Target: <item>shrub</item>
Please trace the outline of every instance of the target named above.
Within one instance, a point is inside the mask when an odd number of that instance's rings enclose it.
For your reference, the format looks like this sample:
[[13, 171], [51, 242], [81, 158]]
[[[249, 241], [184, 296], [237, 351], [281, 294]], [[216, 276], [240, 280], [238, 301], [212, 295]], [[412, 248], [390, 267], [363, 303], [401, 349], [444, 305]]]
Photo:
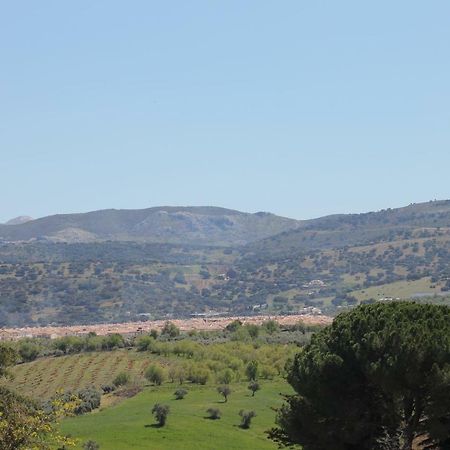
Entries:
[[103, 337], [101, 346], [103, 350], [111, 350], [116, 348], [120, 348], [124, 347], [125, 343], [123, 336], [117, 333], [116, 333]]
[[226, 330], [230, 332], [234, 332], [238, 330], [241, 326], [242, 328], [242, 322], [239, 320], [235, 320], [231, 322], [225, 327]]
[[217, 379], [219, 383], [226, 384], [230, 384], [232, 381], [234, 377], [233, 371], [232, 370], [228, 368], [218, 374]]
[[256, 391], [260, 390], [261, 388], [258, 382], [254, 381], [253, 381], [248, 385], [248, 389], [252, 392], [252, 396], [254, 396]]
[[239, 413], [240, 418], [241, 416], [241, 422], [240, 427], [244, 429], [248, 429], [250, 426], [252, 418], [254, 418], [256, 415], [257, 414], [253, 411], [246, 411], [242, 410]]
[[216, 391], [224, 397], [224, 401], [227, 402], [228, 397], [231, 393], [232, 392], [229, 386], [225, 385], [226, 386], [219, 386]]
[[194, 368], [190, 371], [188, 379], [193, 383], [204, 385], [206, 384], [210, 376], [210, 372], [208, 369], [204, 368]]
[[148, 335], [144, 336], [140, 336], [136, 341], [136, 346], [138, 351], [147, 351], [151, 347], [155, 340], [154, 338]]
[[39, 356], [40, 350], [38, 346], [37, 345], [30, 342], [25, 342], [20, 345], [19, 352], [19, 354], [23, 361], [26, 362], [30, 362], [34, 360]]
[[100, 392], [95, 389], [91, 387], [92, 388], [87, 388], [79, 390], [75, 395], [80, 400], [80, 404], [75, 408], [74, 413], [78, 415], [84, 414], [90, 412], [95, 409], [99, 407], [101, 402], [101, 396]]
[[221, 411], [217, 408], [208, 408], [207, 411], [206, 411], [209, 416], [209, 418], [213, 420], [217, 420], [221, 418]]
[[108, 384], [106, 385], [102, 385], [101, 388], [104, 394], [107, 394], [112, 392], [117, 388], [112, 384]]
[[99, 444], [94, 441], [90, 440], [83, 444], [83, 450], [96, 450], [100, 449], [100, 448]]
[[187, 395], [188, 391], [184, 389], [177, 389], [174, 394], [177, 400], [185, 399], [183, 398]]
[[159, 386], [160, 385], [164, 382], [165, 378], [165, 373], [164, 368], [156, 364], [151, 364], [146, 370], [144, 375], [147, 380], [152, 383]]
[[262, 325], [268, 334], [272, 334], [279, 330], [279, 323], [274, 320], [268, 320], [264, 322], [263, 323]]
[[121, 372], [114, 378], [113, 383], [113, 384], [116, 388], [127, 384], [130, 380], [130, 376], [128, 373], [124, 372]]
[[255, 360], [249, 362], [246, 368], [246, 375], [250, 381], [253, 381], [257, 379], [258, 375], [258, 362]]
[[161, 331], [161, 335], [166, 336], [172, 338], [176, 337], [180, 335], [180, 330], [176, 325], [169, 321], [166, 321], [164, 325], [162, 330]]
[[153, 406], [152, 410], [152, 414], [154, 415], [157, 422], [160, 427], [164, 426], [166, 422], [168, 414], [169, 414], [170, 410], [169, 406], [157, 403]]

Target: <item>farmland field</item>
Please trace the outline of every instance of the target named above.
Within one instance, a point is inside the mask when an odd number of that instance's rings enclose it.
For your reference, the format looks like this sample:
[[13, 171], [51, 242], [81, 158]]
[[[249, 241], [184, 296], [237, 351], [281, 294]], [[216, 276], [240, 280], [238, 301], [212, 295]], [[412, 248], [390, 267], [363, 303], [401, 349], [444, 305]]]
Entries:
[[119, 372], [126, 370], [132, 375], [139, 377], [151, 361], [157, 358], [131, 350], [121, 349], [113, 352], [96, 352], [56, 357], [40, 358], [32, 362], [15, 366], [12, 371], [14, 377], [11, 383], [20, 393], [39, 399], [50, 398], [57, 390], [73, 390], [90, 386], [100, 387], [101, 385], [110, 383]]

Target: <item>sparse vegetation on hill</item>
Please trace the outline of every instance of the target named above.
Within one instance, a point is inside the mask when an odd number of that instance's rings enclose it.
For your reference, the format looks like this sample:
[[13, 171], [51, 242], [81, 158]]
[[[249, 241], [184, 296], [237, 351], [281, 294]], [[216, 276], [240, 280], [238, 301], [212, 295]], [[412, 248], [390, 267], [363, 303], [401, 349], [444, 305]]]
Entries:
[[[51, 323], [63, 325], [146, 320], [150, 318], [183, 317], [200, 313], [244, 314], [265, 313], [269, 314], [297, 312], [335, 314], [363, 302], [373, 302], [385, 299], [430, 297], [433, 302], [448, 302], [450, 297], [450, 202], [431, 202], [399, 209], [359, 215], [337, 216], [302, 222], [296, 229], [244, 246], [226, 247], [179, 244], [132, 242], [99, 242], [70, 244], [41, 242], [0, 245], [0, 326], [44, 325]], [[386, 292], [379, 295], [376, 286], [384, 286]], [[402, 283], [410, 283], [411, 290], [401, 288]]]

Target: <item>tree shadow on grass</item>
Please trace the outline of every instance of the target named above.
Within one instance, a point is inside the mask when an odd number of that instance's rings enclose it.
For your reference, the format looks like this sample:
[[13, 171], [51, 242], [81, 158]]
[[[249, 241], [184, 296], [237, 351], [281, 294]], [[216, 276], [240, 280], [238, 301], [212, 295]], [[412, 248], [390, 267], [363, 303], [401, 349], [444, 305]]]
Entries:
[[159, 423], [156, 423], [152, 424], [147, 424], [143, 426], [146, 428], [161, 428], [165, 425], [157, 424]]

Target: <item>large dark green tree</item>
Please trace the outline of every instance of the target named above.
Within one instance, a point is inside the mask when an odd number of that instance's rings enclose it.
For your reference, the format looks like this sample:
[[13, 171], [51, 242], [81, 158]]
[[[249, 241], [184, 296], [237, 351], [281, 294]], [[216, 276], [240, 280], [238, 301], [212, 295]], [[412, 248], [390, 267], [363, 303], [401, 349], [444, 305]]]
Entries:
[[314, 335], [311, 341], [290, 365], [287, 379], [297, 393], [292, 396], [287, 396], [285, 405], [278, 411], [278, 428], [271, 431], [271, 437], [282, 444], [301, 444], [304, 450], [355, 450], [394, 449], [411, 450], [414, 440], [427, 440], [430, 448], [449, 449], [450, 431], [450, 307], [420, 304], [409, 302], [396, 302], [361, 306], [348, 313], [340, 314], [329, 327]]

